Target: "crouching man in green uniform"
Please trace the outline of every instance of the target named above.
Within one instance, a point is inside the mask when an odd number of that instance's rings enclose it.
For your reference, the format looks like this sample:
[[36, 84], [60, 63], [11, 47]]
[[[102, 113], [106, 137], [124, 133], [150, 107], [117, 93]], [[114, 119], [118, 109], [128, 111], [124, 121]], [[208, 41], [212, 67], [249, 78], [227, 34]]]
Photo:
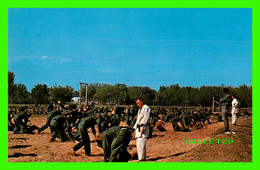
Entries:
[[15, 114], [17, 115], [14, 115], [13, 119], [14, 123], [14, 128], [13, 132], [14, 134], [18, 134], [20, 130], [22, 134], [27, 133], [27, 125], [29, 118], [32, 115], [26, 112], [24, 107], [20, 107], [22, 108], [19, 108], [19, 113]]
[[[78, 125], [78, 131], [76, 135], [73, 137], [80, 142], [73, 147], [72, 155], [76, 155], [76, 153], [75, 152], [81, 148], [83, 146], [84, 146], [85, 152], [86, 155], [90, 155], [91, 153], [90, 136], [89, 138], [88, 132], [88, 128], [91, 128], [92, 130], [93, 135], [96, 137], [96, 133], [95, 126], [97, 123], [96, 119], [99, 119], [100, 117], [96, 118], [98, 117], [92, 116], [88, 116], [90, 117], [86, 117], [81, 120]], [[99, 130], [100, 132], [100, 129]]]
[[36, 134], [39, 134], [50, 126], [50, 121], [51, 123], [52, 118], [58, 115], [61, 115], [61, 111], [57, 110], [52, 110], [54, 111], [49, 112], [46, 118], [46, 122], [45, 125], [44, 125], [37, 130]]
[[57, 136], [62, 141], [60, 142], [65, 142], [69, 139], [71, 139], [71, 129], [69, 121], [69, 118], [72, 116], [70, 115], [57, 115], [51, 119], [50, 123], [51, 133], [52, 131], [50, 142], [54, 142]]
[[123, 124], [121, 122], [120, 126], [115, 126], [108, 129], [101, 134], [101, 139], [102, 147], [104, 151], [104, 158], [106, 162], [127, 162], [131, 156], [127, 150], [127, 147], [129, 143], [131, 140], [131, 129], [127, 127], [127, 123]]

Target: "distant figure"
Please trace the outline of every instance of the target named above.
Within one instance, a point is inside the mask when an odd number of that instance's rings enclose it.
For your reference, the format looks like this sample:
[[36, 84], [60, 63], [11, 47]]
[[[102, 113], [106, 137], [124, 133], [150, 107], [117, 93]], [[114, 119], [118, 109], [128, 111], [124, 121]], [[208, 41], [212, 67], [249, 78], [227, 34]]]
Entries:
[[50, 112], [54, 110], [54, 105], [52, 101], [50, 101], [50, 103], [47, 107], [47, 111]]
[[139, 108], [136, 122], [133, 128], [135, 129], [135, 136], [137, 139], [137, 145], [138, 159], [139, 163], [141, 161], [145, 161], [146, 159], [146, 144], [147, 140], [149, 137], [149, 127], [148, 122], [150, 118], [150, 107], [145, 104], [144, 103], [143, 99], [139, 98], [136, 101], [136, 103]]
[[233, 95], [232, 98], [233, 99], [232, 102], [232, 108], [231, 112], [232, 116], [232, 125], [235, 126], [236, 126], [237, 115], [235, 114], [239, 113], [239, 109], [238, 108], [240, 104], [240, 103]]
[[231, 99], [232, 101], [230, 94], [229, 95], [229, 90], [228, 88], [224, 88], [223, 90], [224, 94], [224, 97], [220, 99], [221, 109], [222, 114], [222, 118], [224, 122], [225, 132], [223, 133], [228, 134], [232, 133], [229, 130], [229, 123], [228, 119], [229, 107], [231, 104]]

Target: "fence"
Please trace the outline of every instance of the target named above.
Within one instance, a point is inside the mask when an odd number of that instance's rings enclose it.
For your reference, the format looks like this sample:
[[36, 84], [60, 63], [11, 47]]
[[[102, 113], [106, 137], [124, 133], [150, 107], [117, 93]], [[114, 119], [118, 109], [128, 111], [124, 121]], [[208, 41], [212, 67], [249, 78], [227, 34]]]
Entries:
[[[48, 114], [48, 113], [45, 107], [37, 106], [27, 106], [27, 107], [26, 111], [32, 114], [34, 114], [43, 115]], [[15, 114], [19, 112], [19, 108], [22, 106], [8, 106], [8, 112], [14, 113]]]

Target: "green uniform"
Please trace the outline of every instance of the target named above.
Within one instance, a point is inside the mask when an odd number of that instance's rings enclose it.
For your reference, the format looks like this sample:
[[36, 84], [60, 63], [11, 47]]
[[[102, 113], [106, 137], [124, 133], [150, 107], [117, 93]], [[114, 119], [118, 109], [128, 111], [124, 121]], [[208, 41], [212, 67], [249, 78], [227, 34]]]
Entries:
[[54, 111], [49, 112], [46, 118], [46, 122], [45, 125], [44, 125], [38, 129], [39, 134], [40, 132], [45, 130], [46, 129], [50, 126], [51, 119], [56, 116], [59, 115], [61, 115], [61, 111], [57, 110], [52, 110]]
[[129, 160], [130, 155], [127, 150], [127, 147], [131, 139], [131, 133], [130, 129], [126, 128], [118, 127], [119, 126], [114, 126], [103, 132], [102, 131], [101, 137], [102, 147], [104, 150], [104, 157], [105, 161], [114, 162], [125, 162]]
[[50, 112], [54, 110], [54, 105], [52, 103], [47, 106], [47, 111]]
[[27, 133], [27, 123], [30, 116], [27, 112], [23, 111], [18, 113], [14, 116], [14, 118], [13, 119], [15, 124], [14, 127], [14, 134], [19, 133], [20, 130], [22, 134]]
[[184, 124], [181, 117], [180, 118], [180, 113], [176, 112], [178, 113], [173, 114], [169, 119], [169, 122], [172, 123], [172, 124], [174, 131], [180, 131], [181, 129], [178, 125], [177, 123], [180, 122], [182, 127], [183, 128], [184, 128]]
[[119, 115], [115, 113], [115, 114], [112, 115], [110, 119], [110, 123], [111, 123], [110, 127], [117, 126], [119, 126], [120, 122], [120, 116]]
[[199, 118], [199, 114], [196, 110], [196, 112], [194, 112], [192, 118], [193, 124], [194, 126], [198, 123], [196, 122], [199, 122], [200, 116]]
[[72, 127], [76, 127], [77, 129], [79, 121], [82, 117], [82, 113], [77, 110], [79, 109], [73, 109], [71, 110], [70, 110], [65, 113], [66, 115], [69, 114], [72, 116], [71, 119], [71, 121], [70, 122]]
[[[158, 114], [158, 112], [153, 113], [152, 111], [151, 113], [151, 117], [150, 115], [151, 119], [152, 119], [150, 124], [154, 126], [159, 119], [160, 121], [160, 118]], [[166, 119], [166, 116], [165, 117]]]
[[125, 117], [125, 120], [129, 127], [132, 127], [132, 123], [134, 118], [132, 114], [131, 116], [128, 112]]
[[68, 141], [67, 140], [70, 135], [70, 125], [68, 120], [66, 116], [67, 115], [58, 115], [54, 117], [53, 117], [50, 122], [50, 126], [52, 131], [51, 137], [52, 135], [52, 139], [56, 139], [54, 138], [59, 137], [62, 142]]
[[136, 109], [134, 107], [130, 107], [129, 110], [129, 112], [127, 116], [127, 120], [126, 120], [129, 127], [132, 128], [133, 128], [134, 124], [135, 126], [136, 118], [135, 117], [137, 113]]
[[75, 136], [75, 138], [82, 138], [78, 141], [80, 142], [74, 146], [73, 149], [75, 151], [79, 150], [83, 145], [84, 147], [86, 156], [91, 154], [90, 139], [88, 134], [88, 130], [86, 129], [90, 128], [92, 129], [92, 133], [95, 135], [96, 134], [95, 127], [96, 123], [97, 125], [96, 118], [97, 117], [91, 116], [89, 117], [84, 118], [79, 122], [78, 127], [78, 132]]
[[107, 130], [108, 126], [108, 122], [109, 123], [107, 119], [107, 115], [103, 113], [101, 113], [102, 118], [100, 119], [96, 119], [98, 128], [100, 133], [101, 133], [106, 130]]
[[229, 106], [231, 106], [231, 103], [232, 99], [230, 94], [226, 94], [223, 98], [220, 99], [221, 109], [222, 114], [222, 118], [224, 122], [225, 131], [229, 131], [229, 124], [228, 120]]
[[182, 114], [182, 120], [185, 127], [189, 127], [190, 123], [190, 116], [188, 112], [184, 111]]

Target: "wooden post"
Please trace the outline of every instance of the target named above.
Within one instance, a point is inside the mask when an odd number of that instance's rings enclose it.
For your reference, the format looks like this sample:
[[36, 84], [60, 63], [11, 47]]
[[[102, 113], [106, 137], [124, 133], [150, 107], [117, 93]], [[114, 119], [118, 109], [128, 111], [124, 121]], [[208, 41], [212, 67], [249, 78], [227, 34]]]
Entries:
[[87, 90], [88, 84], [86, 83], [80, 83], [80, 87], [79, 98], [79, 104], [81, 107], [81, 102], [82, 104], [81, 99], [82, 95], [81, 92], [81, 88], [83, 84], [84, 84], [86, 88], [85, 101], [84, 103], [87, 105], [88, 104], [87, 99]]
[[213, 101], [212, 108], [212, 112], [215, 112], [215, 106], [214, 95], [213, 97]]
[[79, 97], [79, 106], [81, 106], [81, 82], [80, 84]]
[[86, 90], [85, 101], [86, 107], [88, 105], [88, 101], [87, 94], [88, 90], [87, 92], [88, 84], [86, 84]]

